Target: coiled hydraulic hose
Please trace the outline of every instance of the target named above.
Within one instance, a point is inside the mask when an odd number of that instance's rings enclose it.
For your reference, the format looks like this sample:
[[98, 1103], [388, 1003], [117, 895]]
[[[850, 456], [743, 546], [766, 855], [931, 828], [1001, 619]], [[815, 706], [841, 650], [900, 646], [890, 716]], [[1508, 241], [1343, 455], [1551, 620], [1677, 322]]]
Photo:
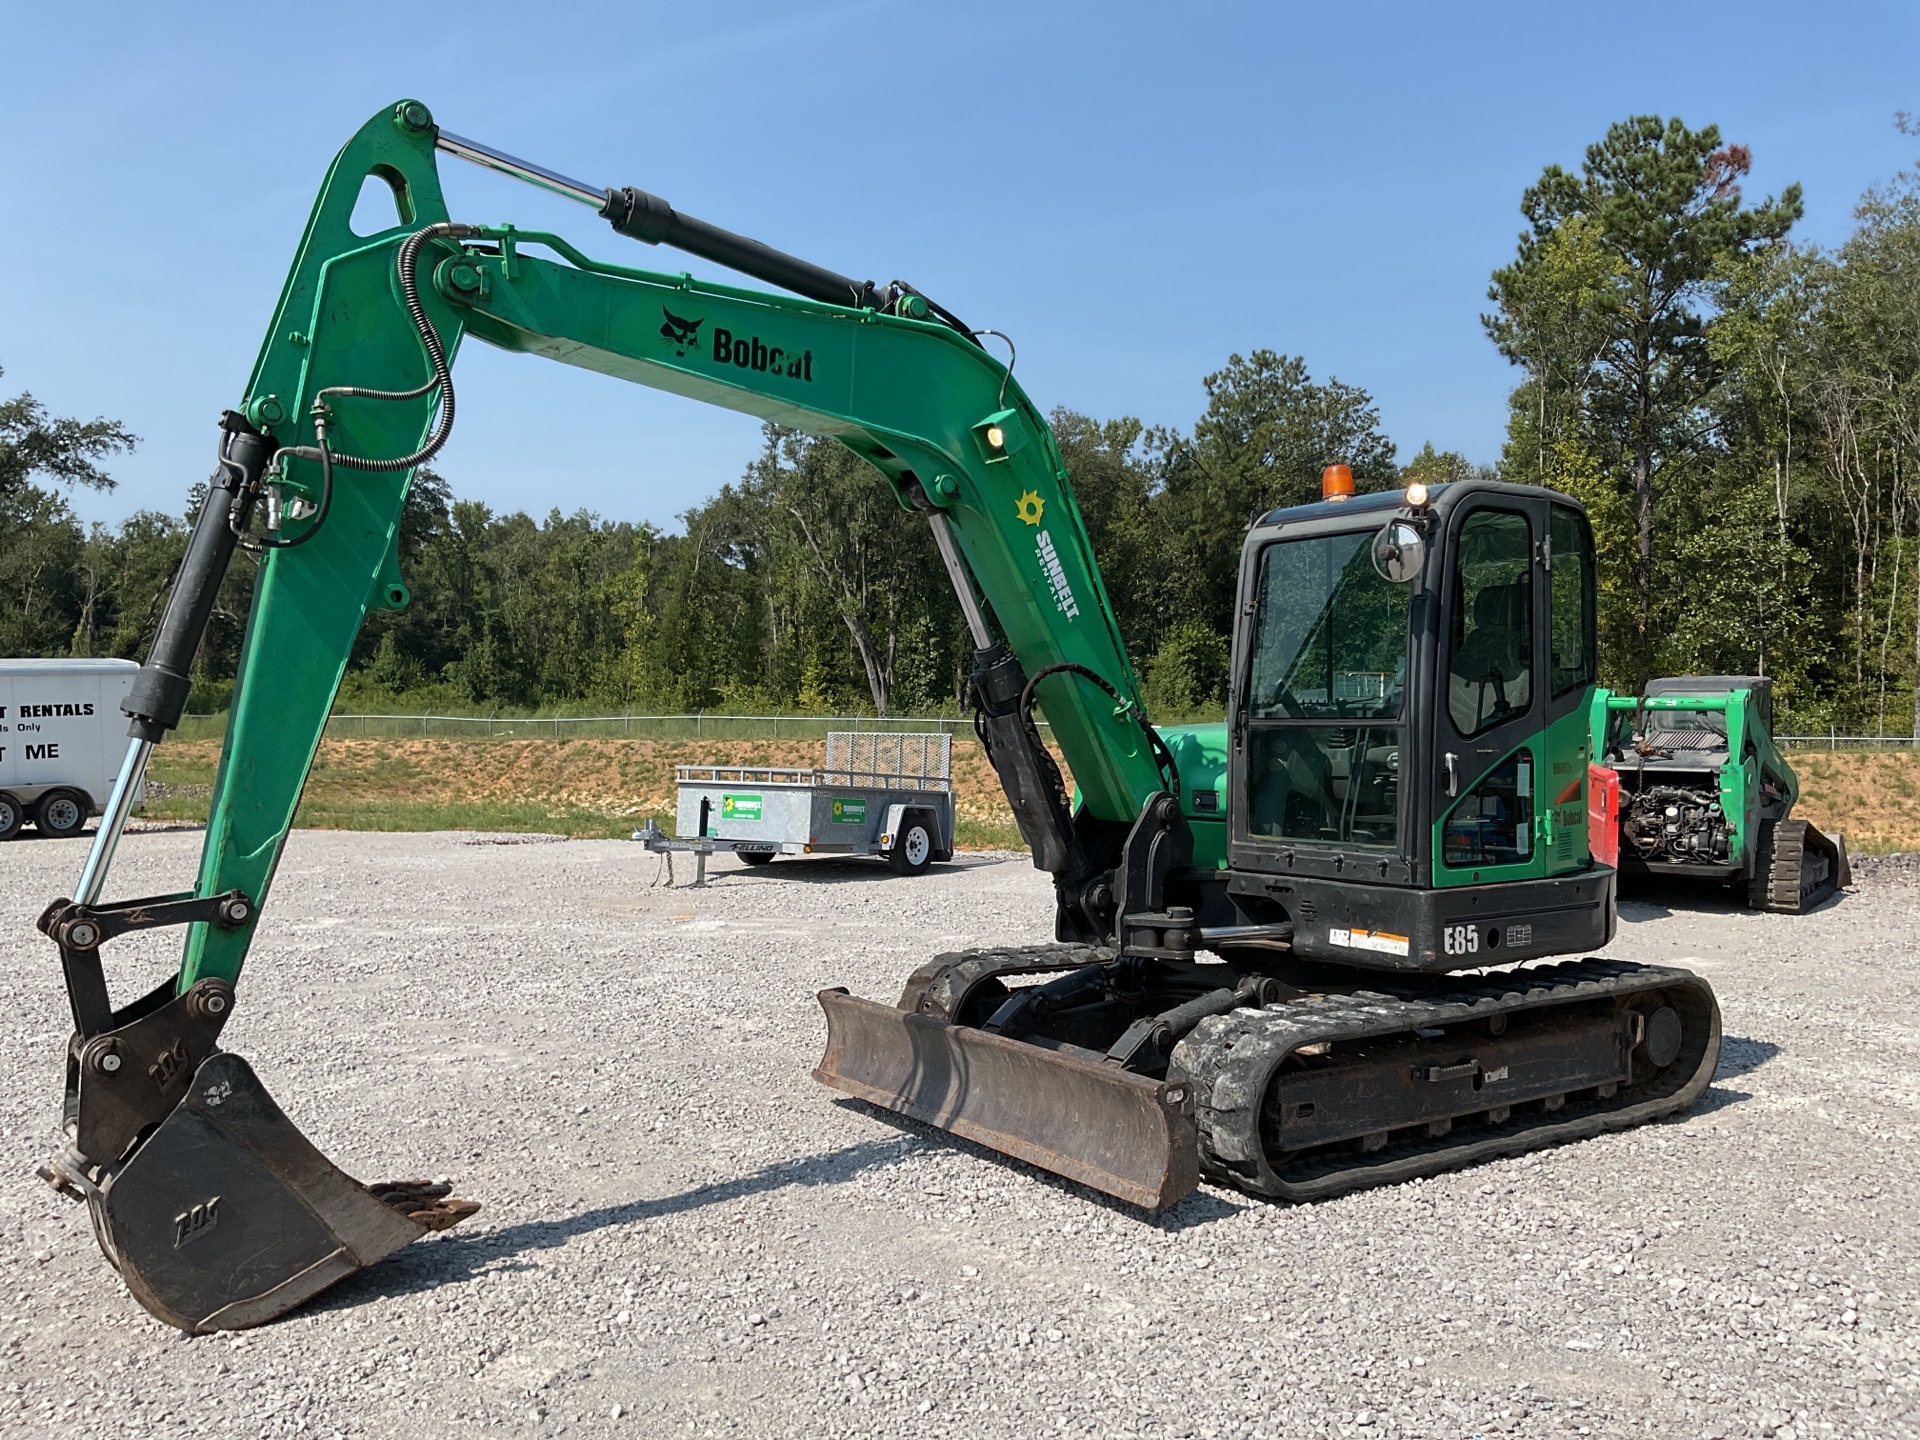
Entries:
[[[283, 462], [288, 458], [314, 460], [321, 466], [321, 493], [309, 527], [293, 538], [248, 537], [248, 548], [289, 549], [307, 542], [321, 529], [331, 508], [335, 466], [375, 473], [392, 473], [411, 469], [434, 457], [449, 439], [455, 415], [455, 393], [444, 346], [427, 315], [419, 294], [417, 271], [419, 253], [427, 242], [443, 238], [460, 239], [477, 237], [482, 229], [470, 224], [440, 222], [409, 234], [398, 249], [396, 264], [403, 298], [431, 370], [428, 380], [409, 390], [388, 391], [347, 385], [325, 387], [316, 393], [310, 413], [315, 426], [316, 445], [283, 448], [276, 453], [267, 480], [274, 481], [284, 473]], [[333, 397], [398, 401], [416, 399], [439, 388], [439, 403], [434, 427], [425, 444], [410, 455], [390, 458], [370, 458], [335, 452], [326, 441]], [[230, 468], [223, 453], [221, 468]]]

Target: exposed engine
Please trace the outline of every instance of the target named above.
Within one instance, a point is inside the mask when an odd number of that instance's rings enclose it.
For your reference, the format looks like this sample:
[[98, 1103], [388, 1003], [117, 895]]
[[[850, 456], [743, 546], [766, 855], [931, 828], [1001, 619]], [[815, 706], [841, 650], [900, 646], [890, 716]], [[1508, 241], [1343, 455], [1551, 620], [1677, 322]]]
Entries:
[[1724, 864], [1729, 858], [1729, 829], [1715, 788], [1655, 784], [1637, 793], [1623, 794], [1622, 836], [1639, 860]]

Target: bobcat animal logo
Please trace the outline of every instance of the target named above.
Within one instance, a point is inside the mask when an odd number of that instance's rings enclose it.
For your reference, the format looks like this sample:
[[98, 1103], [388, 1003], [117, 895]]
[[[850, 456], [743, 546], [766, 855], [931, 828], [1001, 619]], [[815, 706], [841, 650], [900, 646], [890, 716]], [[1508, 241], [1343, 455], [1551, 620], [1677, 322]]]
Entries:
[[677, 316], [663, 306], [662, 310], [665, 321], [660, 329], [661, 336], [675, 346], [677, 356], [684, 357], [688, 348], [699, 348], [698, 329], [704, 322], [704, 317], [688, 320]]

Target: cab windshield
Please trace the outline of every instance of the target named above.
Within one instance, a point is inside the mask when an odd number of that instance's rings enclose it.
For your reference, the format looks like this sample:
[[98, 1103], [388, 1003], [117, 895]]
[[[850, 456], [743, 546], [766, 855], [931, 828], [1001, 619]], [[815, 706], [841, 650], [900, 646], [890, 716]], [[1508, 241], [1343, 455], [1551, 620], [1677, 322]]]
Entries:
[[1283, 541], [1267, 547], [1263, 556], [1250, 702], [1252, 718], [1398, 718], [1404, 693], [1410, 585], [1388, 582], [1374, 568], [1370, 553], [1373, 531]]
[[1249, 831], [1254, 837], [1392, 849], [1398, 843], [1399, 777], [1411, 586], [1387, 581], [1374, 568], [1370, 553], [1373, 531], [1278, 541], [1263, 552], [1248, 688]]

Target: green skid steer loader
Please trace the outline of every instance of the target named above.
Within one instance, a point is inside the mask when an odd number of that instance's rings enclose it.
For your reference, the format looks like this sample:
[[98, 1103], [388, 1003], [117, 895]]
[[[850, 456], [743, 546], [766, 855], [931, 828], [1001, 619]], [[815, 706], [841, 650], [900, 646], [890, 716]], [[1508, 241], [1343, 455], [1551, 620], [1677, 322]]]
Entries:
[[1622, 885], [1651, 876], [1722, 880], [1742, 891], [1750, 907], [1794, 914], [1814, 908], [1852, 881], [1843, 837], [1788, 817], [1799, 795], [1798, 779], [1773, 742], [1771, 681], [1768, 677], [1702, 676], [1650, 680], [1639, 698], [1598, 688], [1592, 701], [1591, 724], [1595, 760], [1618, 778], [1619, 873]]

